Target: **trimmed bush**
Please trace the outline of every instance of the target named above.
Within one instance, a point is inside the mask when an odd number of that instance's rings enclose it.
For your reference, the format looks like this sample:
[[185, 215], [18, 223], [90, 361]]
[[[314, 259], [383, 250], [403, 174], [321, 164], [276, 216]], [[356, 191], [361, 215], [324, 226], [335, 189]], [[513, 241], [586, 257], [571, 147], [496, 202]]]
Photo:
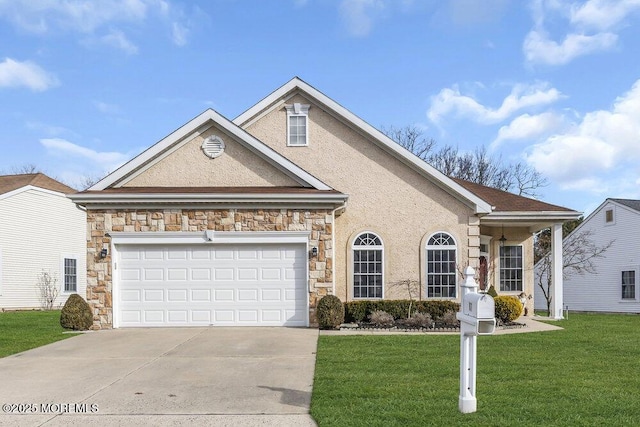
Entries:
[[396, 324], [393, 316], [385, 311], [378, 310], [369, 315], [369, 319], [372, 324], [377, 327], [384, 328], [392, 327]]
[[93, 315], [89, 305], [79, 294], [71, 294], [67, 300], [62, 309], [60, 317], [60, 323], [63, 328], [75, 330], [88, 330], [93, 324]]
[[345, 309], [343, 304], [337, 296], [333, 295], [325, 295], [318, 303], [316, 311], [319, 327], [322, 329], [336, 329], [344, 322], [345, 314]]
[[495, 305], [495, 314], [497, 319], [503, 323], [508, 323], [512, 322], [518, 318], [522, 314], [523, 308], [522, 304], [517, 297], [513, 296], [498, 296], [494, 297]]
[[[372, 313], [379, 310], [387, 312], [397, 319], [406, 319], [411, 300], [360, 300], [358, 301], [351, 301], [344, 304], [345, 308], [345, 321], [359, 323], [367, 320]], [[417, 313], [422, 313], [429, 314], [432, 319], [440, 318], [448, 311], [459, 312], [459, 304], [453, 301], [443, 300], [430, 300], [426, 301], [413, 301], [412, 306], [412, 317]]]

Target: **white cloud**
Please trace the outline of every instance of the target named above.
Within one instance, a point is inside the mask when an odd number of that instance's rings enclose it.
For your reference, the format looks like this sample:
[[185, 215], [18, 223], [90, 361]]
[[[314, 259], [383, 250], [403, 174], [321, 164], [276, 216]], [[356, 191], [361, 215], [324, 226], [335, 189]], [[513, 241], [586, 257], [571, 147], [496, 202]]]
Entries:
[[138, 50], [137, 46], [132, 43], [126, 36], [122, 31], [112, 29], [108, 34], [100, 38], [101, 42], [107, 45], [123, 51], [128, 54], [136, 54]]
[[[534, 27], [527, 35], [523, 44], [523, 50], [526, 60], [531, 64], [563, 65], [581, 56], [612, 49], [616, 46], [618, 39], [617, 30], [626, 17], [640, 9], [640, 0], [590, 0], [583, 3], [538, 0], [532, 3], [532, 15], [534, 22]], [[568, 27], [566, 34], [559, 41], [551, 39], [545, 27], [545, 20], [554, 21], [565, 20]]]
[[120, 113], [121, 109], [118, 105], [106, 103], [101, 101], [94, 101], [93, 104], [96, 108], [99, 111], [106, 114], [116, 114]]
[[507, 140], [511, 140], [532, 139], [558, 130], [564, 123], [564, 118], [560, 115], [550, 112], [546, 112], [538, 115], [523, 114], [517, 117], [507, 125], [503, 126], [499, 129], [497, 138], [491, 144], [490, 149], [494, 150], [502, 143]]
[[183, 46], [187, 44], [187, 38], [189, 33], [189, 29], [177, 22], [172, 23], [172, 39], [174, 44], [178, 46]]
[[67, 158], [69, 157], [82, 159], [91, 163], [96, 166], [98, 166], [102, 169], [113, 170], [123, 164], [129, 159], [129, 155], [117, 152], [100, 152], [75, 144], [64, 139], [56, 138], [49, 138], [47, 139], [41, 139], [40, 142], [51, 154], [61, 156]]
[[581, 5], [573, 5], [571, 9], [570, 19], [574, 24], [603, 31], [607, 30], [617, 25], [621, 22], [629, 15], [640, 9], [640, 0], [591, 0]]
[[4, 16], [15, 25], [26, 31], [42, 33], [57, 29], [68, 30], [89, 33], [106, 24], [114, 21], [127, 22], [133, 22], [145, 20], [149, 7], [159, 8], [161, 2], [153, 0], [102, 0], [98, 2], [91, 0], [77, 0], [73, 1], [55, 0], [41, 1], [21, 0], [0, 2], [0, 16]]
[[[0, 0], [0, 18], [8, 21], [21, 30], [39, 34], [47, 34], [55, 32], [75, 32], [88, 35], [90, 40], [100, 40], [106, 44], [132, 54], [137, 52], [137, 48], [122, 30], [110, 29], [123, 24], [141, 26], [150, 21], [153, 26], [159, 21], [168, 32], [173, 42], [180, 47], [186, 44], [189, 31], [189, 19], [181, 6], [176, 6], [165, 0], [48, 0]], [[192, 6], [196, 18], [203, 14], [200, 8]], [[91, 46], [95, 43], [84, 43]]]
[[10, 58], [6, 58], [0, 64], [0, 88], [25, 87], [35, 91], [44, 91], [59, 84], [58, 80], [53, 74], [49, 73], [36, 64], [30, 61], [26, 61], [22, 62], [14, 60]]
[[573, 34], [568, 34], [561, 43], [551, 40], [544, 31], [533, 30], [526, 36], [523, 47], [525, 55], [527, 61], [531, 63], [538, 63], [550, 65], [562, 65], [567, 63], [580, 56], [599, 51], [605, 51], [616, 45], [617, 39], [617, 35], [610, 33], [601, 33], [593, 35]]
[[467, 117], [481, 124], [491, 124], [503, 121], [518, 111], [527, 108], [531, 108], [550, 104], [560, 99], [562, 95], [557, 89], [549, 87], [548, 83], [539, 83], [531, 85], [519, 84], [514, 85], [510, 93], [498, 108], [491, 108], [483, 105], [470, 96], [461, 94], [458, 86], [442, 89], [439, 94], [433, 97], [427, 115], [430, 120], [438, 124], [444, 116], [454, 114], [458, 116]]
[[372, 30], [374, 22], [378, 15], [385, 7], [384, 1], [380, 0], [342, 0], [339, 9], [340, 15], [350, 34], [357, 37], [363, 37], [368, 35]]
[[588, 113], [566, 133], [553, 135], [541, 143], [534, 145], [527, 156], [527, 161], [538, 170], [566, 187], [577, 188], [591, 181], [601, 182], [606, 175], [627, 170], [640, 172], [637, 165], [640, 160], [640, 152], [638, 145], [640, 138], [640, 80], [638, 80], [627, 93], [617, 98], [611, 110], [600, 110]]

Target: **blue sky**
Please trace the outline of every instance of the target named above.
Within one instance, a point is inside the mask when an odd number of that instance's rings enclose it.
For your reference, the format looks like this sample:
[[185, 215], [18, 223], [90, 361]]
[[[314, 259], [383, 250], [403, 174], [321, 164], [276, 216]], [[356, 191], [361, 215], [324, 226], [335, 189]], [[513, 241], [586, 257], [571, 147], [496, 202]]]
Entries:
[[98, 177], [120, 165], [209, 107], [232, 119], [294, 76], [300, 77], [376, 127], [415, 125], [436, 141], [470, 151], [482, 145], [504, 160], [528, 163], [547, 177], [551, 185], [541, 190], [543, 200], [589, 213], [607, 197], [640, 198], [640, 0], [538, 1], [504, 0], [209, 0], [195, 1], [151, 0], [0, 0], [0, 170], [6, 172], [26, 164], [35, 164], [45, 172], [72, 185], [79, 185], [83, 176]]

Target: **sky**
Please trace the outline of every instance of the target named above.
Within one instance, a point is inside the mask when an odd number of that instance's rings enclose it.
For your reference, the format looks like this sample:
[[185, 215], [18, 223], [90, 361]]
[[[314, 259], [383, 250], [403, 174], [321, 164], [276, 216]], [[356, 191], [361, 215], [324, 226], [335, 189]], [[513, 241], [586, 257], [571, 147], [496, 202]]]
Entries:
[[539, 190], [541, 200], [589, 213], [609, 197], [640, 199], [640, 0], [216, 0], [185, 1], [163, 0], [0, 0], [0, 172], [10, 173], [30, 164], [73, 187], [107, 174], [210, 107], [231, 120], [296, 75], [377, 128], [415, 126], [440, 146], [453, 145], [463, 152], [484, 146], [496, 160], [530, 165], [546, 177], [550, 185]]

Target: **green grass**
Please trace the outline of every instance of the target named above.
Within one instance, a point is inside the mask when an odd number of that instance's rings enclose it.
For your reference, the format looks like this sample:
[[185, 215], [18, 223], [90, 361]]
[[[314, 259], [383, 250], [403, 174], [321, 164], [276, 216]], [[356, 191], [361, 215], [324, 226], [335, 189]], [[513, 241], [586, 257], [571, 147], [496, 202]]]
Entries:
[[640, 409], [640, 375], [638, 369], [640, 358], [640, 315], [571, 314], [568, 320], [555, 323], [566, 329], [559, 331], [478, 337], [477, 399], [478, 412], [462, 415], [458, 410], [459, 380], [459, 335], [321, 336], [319, 340], [311, 412], [319, 426], [535, 426], [569, 426], [638, 425]]
[[3, 357], [74, 336], [75, 334], [65, 333], [59, 322], [60, 316], [60, 310], [52, 311], [27, 311], [5, 312], [0, 313], [0, 357]]

